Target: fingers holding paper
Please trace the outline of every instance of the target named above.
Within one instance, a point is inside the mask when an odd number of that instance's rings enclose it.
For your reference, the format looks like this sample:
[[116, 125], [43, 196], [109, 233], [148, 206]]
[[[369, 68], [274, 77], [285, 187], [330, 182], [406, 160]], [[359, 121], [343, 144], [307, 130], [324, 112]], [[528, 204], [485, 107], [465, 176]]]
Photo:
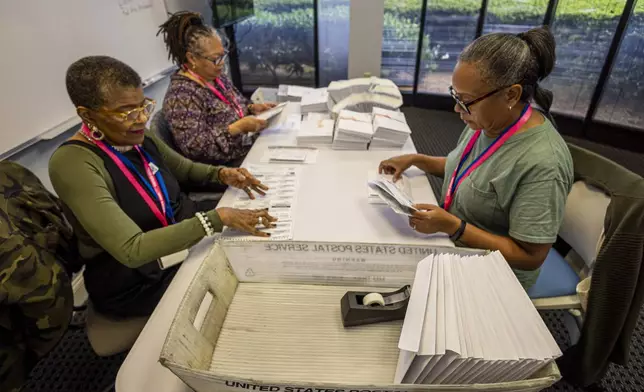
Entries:
[[264, 237], [269, 237], [271, 234], [261, 231], [261, 227], [269, 229], [275, 227], [276, 218], [270, 215], [267, 210], [244, 210], [224, 207], [216, 209], [224, 225], [231, 228], [248, 233], [255, 236]]
[[224, 168], [220, 170], [219, 177], [221, 181], [225, 184], [245, 191], [250, 199], [255, 199], [254, 192], [262, 196], [264, 196], [269, 188], [256, 178], [245, 168]]
[[414, 212], [409, 221], [410, 225], [415, 231], [426, 234], [433, 234], [439, 232], [443, 232], [448, 234], [452, 234], [457, 231], [460, 224], [460, 219], [438, 206], [429, 204], [417, 204], [413, 206], [419, 211]]
[[393, 175], [393, 180], [394, 182], [400, 179], [401, 175], [405, 171], [413, 165], [413, 157], [410, 155], [405, 155], [401, 156], [395, 157], [382, 161], [379, 166], [379, 173], [382, 174]]
[[249, 106], [249, 110], [250, 110], [252, 114], [257, 115], [276, 106], [276, 104], [274, 103], [263, 103], [259, 104], [252, 104]]

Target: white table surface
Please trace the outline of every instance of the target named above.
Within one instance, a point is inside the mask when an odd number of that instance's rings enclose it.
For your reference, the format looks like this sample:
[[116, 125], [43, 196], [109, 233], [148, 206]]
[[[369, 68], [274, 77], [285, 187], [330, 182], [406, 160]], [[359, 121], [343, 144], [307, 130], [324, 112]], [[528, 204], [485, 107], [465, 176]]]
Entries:
[[[320, 148], [316, 164], [302, 165], [303, 172], [294, 213], [294, 241], [309, 241], [404, 244], [439, 246], [454, 246], [445, 236], [428, 237], [411, 230], [405, 217], [397, 215], [387, 207], [367, 204], [367, 183], [369, 170], [377, 170], [380, 161], [392, 156], [416, 151], [411, 138], [401, 151], [335, 151], [328, 148]], [[171, 392], [192, 391], [181, 380], [158, 362], [163, 344], [177, 309], [197, 270], [213, 243], [213, 239], [206, 239], [193, 248], [188, 259], [184, 262], [119, 370], [116, 381], [116, 392], [138, 392], [142, 391]], [[244, 164], [258, 164], [269, 145], [295, 145], [295, 132], [269, 131], [264, 132], [248, 154]], [[405, 173], [409, 178], [414, 201], [421, 203], [438, 203], [424, 174], [415, 168]], [[220, 206], [230, 206], [234, 199], [236, 190], [230, 190], [223, 196]]]

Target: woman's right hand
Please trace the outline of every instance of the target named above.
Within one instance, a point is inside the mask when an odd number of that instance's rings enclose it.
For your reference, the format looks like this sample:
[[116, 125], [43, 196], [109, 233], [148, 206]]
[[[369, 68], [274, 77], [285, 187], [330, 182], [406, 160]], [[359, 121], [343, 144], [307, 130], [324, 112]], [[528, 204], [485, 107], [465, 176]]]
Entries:
[[267, 121], [251, 116], [246, 116], [230, 125], [229, 128], [233, 135], [243, 133], [255, 133], [265, 129], [267, 125]]
[[395, 157], [382, 161], [379, 166], [379, 173], [384, 174], [393, 175], [394, 182], [400, 179], [402, 173], [412, 166], [414, 163], [415, 154], [409, 154]]
[[215, 209], [217, 212], [224, 226], [226, 226], [248, 233], [255, 236], [265, 237], [269, 237], [270, 233], [263, 232], [257, 229], [257, 226], [261, 223], [266, 228], [270, 228], [275, 227], [274, 223], [277, 219], [268, 214], [268, 210], [247, 210], [224, 207]]

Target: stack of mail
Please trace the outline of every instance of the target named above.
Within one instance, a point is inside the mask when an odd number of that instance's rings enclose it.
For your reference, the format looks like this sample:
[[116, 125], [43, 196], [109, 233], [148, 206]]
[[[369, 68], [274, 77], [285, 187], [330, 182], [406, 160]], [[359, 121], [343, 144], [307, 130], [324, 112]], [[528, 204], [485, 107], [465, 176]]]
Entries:
[[330, 115], [325, 113], [308, 113], [305, 117], [296, 136], [297, 144], [299, 146], [312, 146], [324, 144], [330, 144], [333, 142], [334, 122], [330, 117]]
[[300, 102], [303, 96], [308, 93], [315, 90], [314, 88], [298, 86], [288, 85], [279, 85], [278, 89], [277, 96], [279, 102]]
[[350, 110], [363, 113], [371, 113], [375, 107], [391, 110], [398, 110], [403, 104], [402, 98], [396, 98], [388, 95], [369, 92], [354, 94], [340, 101], [333, 106], [332, 112], [337, 116], [343, 110]]
[[507, 382], [526, 379], [562, 354], [558, 346], [507, 262], [498, 251], [486, 255], [440, 254], [428, 256], [418, 264], [411, 294], [399, 342], [400, 354], [395, 376], [395, 383], [440, 384], [470, 384]]
[[348, 80], [334, 81], [329, 84], [328, 89], [329, 94], [335, 102], [339, 102], [344, 99], [353, 94], [367, 92], [372, 85], [373, 81], [378, 78], [355, 78]]
[[[369, 181], [384, 180], [394, 184], [397, 189], [411, 201], [411, 186], [406, 176], [402, 176], [397, 182], [393, 182], [393, 175], [379, 174], [375, 171], [369, 173]], [[380, 196], [380, 192], [376, 190], [370, 186], [368, 186], [368, 202], [371, 204], [382, 204], [386, 205], [387, 201]]]
[[384, 176], [379, 176], [377, 179], [368, 181], [368, 185], [374, 193], [380, 197], [384, 203], [388, 205], [396, 214], [411, 216], [417, 211], [411, 198], [409, 192], [395, 183], [390, 179]]
[[345, 110], [339, 113], [336, 123], [332, 149], [341, 150], [366, 150], [373, 134], [373, 128], [371, 120], [371, 115], [366, 113], [361, 113]]
[[411, 131], [406, 121], [405, 116], [402, 112], [394, 111], [378, 108], [374, 108], [372, 112], [374, 133], [370, 148], [371, 150], [380, 149], [398, 149], [405, 145], [411, 134]]
[[328, 99], [329, 101], [328, 93], [326, 88], [321, 88], [306, 92], [302, 95], [301, 106], [301, 110], [302, 114], [313, 112], [326, 112], [328, 108]]

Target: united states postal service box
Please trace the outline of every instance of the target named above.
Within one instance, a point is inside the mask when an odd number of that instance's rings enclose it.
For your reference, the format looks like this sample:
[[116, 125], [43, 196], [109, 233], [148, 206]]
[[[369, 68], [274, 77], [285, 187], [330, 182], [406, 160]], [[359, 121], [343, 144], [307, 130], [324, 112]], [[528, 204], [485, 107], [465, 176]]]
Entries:
[[[312, 257], [313, 253], [300, 249], [302, 256], [290, 261], [287, 268], [273, 263], [274, 271], [263, 265], [259, 257], [249, 264], [233, 266], [223, 248], [232, 244], [217, 243], [201, 265], [176, 314], [160, 355], [160, 362], [196, 391], [330, 392], [455, 391], [539, 391], [560, 380], [560, 374], [554, 362], [526, 380], [493, 384], [455, 385], [414, 385], [393, 383], [399, 353], [398, 344], [403, 321], [381, 323], [345, 329], [342, 325], [339, 300], [347, 291], [358, 290], [387, 292], [395, 290], [402, 284], [411, 284], [417, 261], [409, 261], [411, 274], [404, 273], [403, 262], [387, 264], [367, 257], [347, 256]], [[471, 252], [452, 248], [430, 248], [422, 252]], [[348, 265], [365, 264], [359, 270], [362, 275], [350, 270]], [[278, 243], [266, 242], [267, 246], [299, 244], [291, 242]], [[229, 249], [238, 264], [244, 258]], [[324, 267], [334, 263], [340, 264], [335, 269]]]

